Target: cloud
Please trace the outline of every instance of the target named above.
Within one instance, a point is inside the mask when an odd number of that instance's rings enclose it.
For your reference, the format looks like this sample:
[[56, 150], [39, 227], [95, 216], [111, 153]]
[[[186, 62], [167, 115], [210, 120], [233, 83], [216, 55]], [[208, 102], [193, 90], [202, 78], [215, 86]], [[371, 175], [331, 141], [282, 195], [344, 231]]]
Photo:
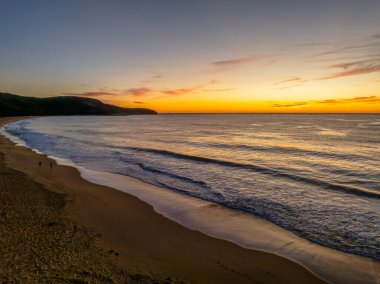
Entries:
[[318, 80], [326, 80], [333, 79], [350, 76], [357, 75], [370, 74], [368, 73], [380, 72], [380, 63], [358, 64], [351, 63], [347, 63], [345, 64], [341, 64], [342, 68], [346, 71], [338, 72], [331, 74], [318, 78]]
[[63, 95], [73, 96], [90, 97], [107, 96], [119, 96], [121, 95], [117, 93], [105, 92], [101, 92], [97, 91], [93, 92], [89, 91], [91, 92], [74, 93], [63, 93]]
[[124, 91], [124, 95], [130, 96], [134, 96], [138, 97], [143, 96], [149, 94], [152, 90], [150, 88], [142, 87], [140, 88], [131, 88]]
[[280, 60], [277, 58], [274, 57], [270, 58], [266, 58], [268, 59], [264, 60], [264, 64], [269, 65], [271, 65], [278, 62]]
[[219, 83], [220, 82], [214, 83], [212, 81], [207, 84], [202, 85], [193, 87], [191, 88], [181, 88], [179, 89], [163, 90], [159, 92], [165, 95], [160, 97], [175, 96], [179, 96], [184, 95], [193, 94], [201, 92], [222, 92], [227, 91], [234, 90], [234, 88], [230, 88], [210, 89], [206, 88], [210, 86], [210, 85], [219, 84]]
[[291, 44], [285, 47], [288, 48], [312, 48], [317, 47], [326, 46], [330, 44], [331, 44], [331, 42], [323, 41], [316, 41], [312, 42], [307, 42], [301, 43]]
[[146, 79], [141, 82], [143, 83], [150, 83], [158, 81], [163, 79], [164, 78], [162, 74], [154, 72], [154, 75], [153, 75]]
[[160, 79], [161, 79], [164, 77], [160, 74], [155, 74], [157, 75], [152, 76], [152, 79], [157, 79], [155, 80]]
[[287, 79], [283, 80], [273, 83], [274, 86], [279, 86], [279, 89], [286, 89], [295, 87], [303, 85], [307, 82], [309, 81], [305, 79], [297, 76], [295, 76]]
[[308, 104], [308, 102], [292, 102], [294, 103], [278, 104], [273, 104], [272, 107], [281, 108], [287, 108], [298, 107], [303, 106]]
[[303, 83], [307, 81], [307, 80], [304, 79], [297, 76], [296, 76], [280, 81], [276, 82], [272, 85], [279, 85], [291, 83]]
[[326, 67], [329, 68], [336, 68], [347, 69], [353, 67], [359, 66], [364, 64], [372, 62], [369, 60], [361, 60], [363, 61], [358, 61], [348, 62], [336, 64], [330, 65]]
[[249, 56], [233, 59], [218, 61], [216, 61], [212, 63], [214, 66], [221, 67], [228, 66], [228, 67], [240, 65], [248, 63], [248, 62], [257, 61], [260, 57], [256, 55], [251, 55]]
[[159, 94], [161, 94], [156, 97], [158, 99], [164, 98], [181, 96], [191, 94], [197, 93], [200, 89], [200, 87], [195, 87], [191, 88], [182, 88], [174, 89], [158, 90], [157, 93]]
[[327, 50], [316, 53], [312, 53], [307, 57], [318, 59], [325, 57], [332, 56], [332, 58], [327, 58], [330, 60], [334, 60], [342, 56], [346, 56], [350, 57], [357, 56], [368, 59], [368, 56], [379, 55], [379, 51], [380, 43], [377, 39], [373, 40], [367, 41], [362, 40], [360, 44], [355, 43], [341, 44], [337, 44]]
[[130, 88], [126, 90], [115, 90], [115, 92], [95, 91], [90, 91], [78, 93], [63, 93], [63, 95], [76, 96], [87, 97], [91, 97], [112, 96], [120, 96], [118, 97], [127, 96], [133, 96], [138, 97], [143, 96], [149, 94], [152, 90], [148, 88], [144, 87], [140, 87], [142, 88]]
[[380, 58], [374, 58], [376, 59], [362, 60], [338, 63], [326, 66], [327, 69], [342, 69], [342, 71], [329, 74], [316, 78], [308, 79], [308, 80], [296, 76], [277, 82], [273, 83], [273, 85], [278, 86], [283, 86], [279, 89], [286, 89], [303, 85], [309, 81], [329, 80], [343, 77], [359, 75], [363, 75], [378, 72], [380, 72]]
[[144, 104], [144, 102], [139, 101], [135, 101], [132, 103], [139, 104]]
[[214, 79], [212, 80], [211, 81], [210, 79], [209, 84], [213, 85], [217, 84], [221, 84], [221, 81]]
[[[294, 77], [274, 83], [273, 85], [285, 85], [280, 89], [284, 89], [301, 85], [308, 81], [337, 79], [340, 78], [350, 76], [364, 75], [372, 73], [380, 72], [380, 43], [378, 35], [373, 35], [372, 40], [364, 39], [358, 44], [356, 43], [337, 44], [331, 47], [327, 50], [309, 55], [308, 58], [314, 58], [314, 60], [331, 62], [331, 64], [323, 67], [325, 69], [340, 69], [335, 72], [318, 77], [306, 80], [298, 77]], [[349, 62], [346, 58], [352, 59]]]
[[324, 68], [330, 69], [332, 68], [341, 69], [333, 73], [326, 74], [312, 80], [325, 80], [336, 79], [349, 76], [365, 75], [371, 73], [380, 72], [380, 34], [374, 34], [357, 40], [348, 42], [338, 42], [330, 44], [330, 46], [324, 50], [313, 53], [308, 56], [308, 59], [314, 62], [320, 62], [325, 61], [332, 63]]
[[280, 104], [278, 103], [271, 105], [272, 107], [281, 108], [286, 108], [299, 107], [314, 104], [329, 104], [333, 105], [337, 104], [356, 103], [370, 103], [368, 104], [376, 103], [380, 103], [380, 97], [376, 96], [368, 96], [364, 97], [359, 97], [343, 99], [338, 99], [318, 100], [314, 100], [299, 102], [292, 102]]
[[224, 88], [222, 89], [202, 89], [202, 91], [207, 92], [222, 92], [235, 90], [235, 88]]
[[[146, 96], [158, 98], [172, 97], [193, 94], [203, 92], [220, 92], [233, 90], [233, 88], [216, 88], [216, 86], [222, 83], [217, 80], [212, 80], [204, 84], [186, 88], [164, 89], [156, 89], [145, 87], [140, 87], [125, 89], [108, 89], [113, 91], [106, 92], [101, 90], [97, 91], [90, 91], [78, 93], [62, 93], [65, 95], [75, 96], [90, 97], [115, 96], [123, 98], [124, 97], [135, 97], [136, 99], [141, 97], [142, 98]], [[135, 101], [135, 103], [144, 103], [139, 101]]]
[[182, 88], [178, 89], [164, 90], [160, 91], [162, 94], [170, 96], [176, 96], [190, 94], [194, 93], [200, 90], [201, 87], [195, 87], [191, 88]]
[[212, 72], [222, 72], [230, 70], [241, 66], [250, 63], [259, 61], [265, 64], [272, 64], [276, 62], [277, 62], [277, 58], [276, 58], [272, 55], [249, 55], [247, 56], [224, 60], [215, 61], [211, 63], [213, 68], [205, 71]]
[[380, 102], [380, 97], [374, 96], [367, 96], [365, 97], [359, 97], [344, 99], [339, 99], [323, 100], [317, 101], [317, 103], [324, 104], [332, 104], [351, 103], [355, 103], [353, 102], [362, 103], [367, 103]]

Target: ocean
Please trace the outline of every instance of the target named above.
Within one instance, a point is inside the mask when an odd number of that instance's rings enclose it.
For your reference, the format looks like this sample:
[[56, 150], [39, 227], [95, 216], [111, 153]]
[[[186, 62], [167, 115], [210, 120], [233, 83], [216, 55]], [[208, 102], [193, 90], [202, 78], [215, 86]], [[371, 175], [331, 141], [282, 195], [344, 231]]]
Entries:
[[174, 115], [105, 117], [99, 116], [43, 117], [18, 121], [5, 126], [5, 131], [23, 141], [28, 146], [48, 155], [69, 160], [86, 169], [133, 177], [176, 193], [204, 200], [261, 217], [309, 241], [341, 251], [380, 260], [380, 116], [376, 115], [268, 114], [191, 114]]

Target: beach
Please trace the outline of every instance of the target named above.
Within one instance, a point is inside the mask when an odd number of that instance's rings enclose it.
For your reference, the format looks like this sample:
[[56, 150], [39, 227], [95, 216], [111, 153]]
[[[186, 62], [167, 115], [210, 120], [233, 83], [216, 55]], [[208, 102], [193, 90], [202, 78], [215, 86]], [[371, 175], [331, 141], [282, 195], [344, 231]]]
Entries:
[[[31, 200], [35, 199], [32, 188], [38, 187], [42, 190], [47, 190], [62, 202], [60, 209], [56, 211], [56, 218], [69, 218], [71, 226], [81, 230], [89, 242], [88, 248], [73, 249], [72, 258], [83, 264], [82, 269], [88, 268], [100, 271], [115, 283], [121, 283], [134, 275], [140, 275], [144, 281], [199, 283], [323, 283], [324, 281], [315, 276], [302, 266], [277, 255], [243, 248], [228, 241], [217, 239], [184, 227], [155, 212], [151, 206], [135, 197], [108, 187], [91, 183], [81, 178], [78, 170], [72, 167], [58, 165], [55, 161], [34, 152], [30, 148], [16, 146], [6, 138], [0, 136], [1, 153], [5, 162], [5, 171], [16, 171], [25, 178], [24, 189]], [[41, 264], [46, 270], [45, 274], [32, 274], [32, 266], [26, 266], [24, 273], [30, 277], [35, 277], [35, 282], [41, 281], [48, 273], [65, 273], [52, 265], [54, 259], [58, 264], [57, 255], [50, 257], [44, 257]], [[80, 259], [91, 251], [96, 251], [102, 261]], [[0, 268], [2, 277], [12, 277], [12, 270], [6, 266]], [[100, 270], [94, 269], [94, 264], [108, 267], [109, 271], [104, 268]], [[15, 248], [8, 247], [7, 250], [16, 251], [18, 244], [14, 243]], [[1, 124], [9, 123], [11, 119], [2, 119]], [[124, 279], [120, 278], [119, 270], [126, 274]], [[40, 242], [41, 249], [49, 250]], [[19, 187], [18, 183], [10, 183], [15, 187]], [[24, 205], [32, 201], [22, 201]], [[18, 258], [12, 261], [23, 261]], [[95, 278], [88, 281], [96, 282]], [[65, 245], [61, 248], [65, 252]], [[18, 226], [23, 226], [22, 221]], [[39, 235], [38, 230], [34, 234]]]

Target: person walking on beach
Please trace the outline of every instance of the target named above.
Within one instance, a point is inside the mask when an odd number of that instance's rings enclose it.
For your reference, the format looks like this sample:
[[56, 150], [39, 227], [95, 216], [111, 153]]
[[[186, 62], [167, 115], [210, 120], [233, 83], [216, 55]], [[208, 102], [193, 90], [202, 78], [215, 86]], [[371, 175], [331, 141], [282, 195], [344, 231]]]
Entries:
[[54, 163], [50, 162], [50, 167], [52, 173], [53, 168], [53, 164]]
[[40, 174], [42, 166], [42, 162], [41, 159], [38, 163], [39, 166], [38, 171]]

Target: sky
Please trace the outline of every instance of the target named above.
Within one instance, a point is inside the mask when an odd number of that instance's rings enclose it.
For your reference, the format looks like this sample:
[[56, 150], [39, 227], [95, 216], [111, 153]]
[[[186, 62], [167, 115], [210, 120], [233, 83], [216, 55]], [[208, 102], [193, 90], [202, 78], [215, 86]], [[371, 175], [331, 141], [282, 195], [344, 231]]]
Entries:
[[317, 1], [293, 0], [198, 0], [191, 1], [173, 0], [35, 0], [0, 0], [0, 91], [29, 96], [42, 97], [71, 95], [95, 98], [104, 102], [126, 107], [139, 107], [150, 108], [162, 113], [233, 112], [243, 113], [354, 112], [380, 112], [380, 0], [321, 0]]

